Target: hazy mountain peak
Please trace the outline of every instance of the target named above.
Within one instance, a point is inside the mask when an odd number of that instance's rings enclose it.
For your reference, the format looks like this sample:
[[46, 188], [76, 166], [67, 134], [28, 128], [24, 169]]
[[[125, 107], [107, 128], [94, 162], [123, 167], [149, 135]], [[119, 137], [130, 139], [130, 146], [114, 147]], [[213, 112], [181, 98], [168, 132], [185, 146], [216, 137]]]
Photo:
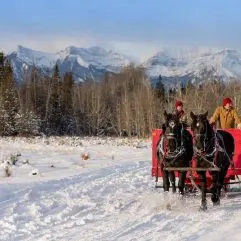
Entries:
[[[240, 52], [234, 49], [208, 48], [187, 48], [183, 49], [171, 48], [163, 48], [152, 56], [141, 62], [141, 65], [146, 68], [147, 73], [150, 77], [155, 78], [161, 75], [166, 78], [178, 80], [189, 79], [204, 81], [207, 74], [212, 74], [217, 78], [227, 81], [231, 78], [241, 78], [241, 56]], [[72, 71], [76, 79], [80, 79], [85, 80], [91, 78], [99, 78], [106, 72], [113, 72], [118, 73], [121, 68], [133, 62], [133, 58], [127, 56], [113, 51], [104, 49], [103, 47], [95, 46], [87, 48], [76, 47], [71, 45], [62, 50], [57, 53], [49, 53], [33, 50], [19, 45], [16, 52], [9, 57], [14, 67], [14, 72], [18, 73], [17, 79], [20, 79], [22, 69], [28, 69], [32, 66], [35, 65], [40, 68], [53, 68], [54, 64], [57, 62], [60, 68], [60, 72]]]

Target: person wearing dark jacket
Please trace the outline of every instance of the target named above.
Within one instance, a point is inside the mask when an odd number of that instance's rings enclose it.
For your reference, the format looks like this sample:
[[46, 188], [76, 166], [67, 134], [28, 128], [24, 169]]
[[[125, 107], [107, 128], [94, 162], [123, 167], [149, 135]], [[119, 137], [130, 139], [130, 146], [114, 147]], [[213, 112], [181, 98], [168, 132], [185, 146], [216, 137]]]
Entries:
[[183, 109], [183, 105], [182, 101], [178, 100], [175, 102], [175, 112], [176, 114], [179, 118], [182, 124], [183, 123], [187, 125], [187, 116], [186, 116], [184, 111]]

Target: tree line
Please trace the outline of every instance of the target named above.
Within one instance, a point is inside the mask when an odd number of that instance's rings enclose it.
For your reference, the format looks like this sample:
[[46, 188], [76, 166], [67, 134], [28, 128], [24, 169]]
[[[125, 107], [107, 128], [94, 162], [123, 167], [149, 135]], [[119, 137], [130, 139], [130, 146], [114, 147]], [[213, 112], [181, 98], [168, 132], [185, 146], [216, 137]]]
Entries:
[[225, 84], [212, 78], [205, 80], [202, 85], [195, 86], [190, 82], [185, 86], [181, 86], [173, 88], [165, 89], [161, 76], [154, 85], [146, 74], [145, 69], [131, 65], [122, 69], [119, 74], [106, 73], [100, 81], [89, 80], [83, 83], [76, 83], [71, 72], [67, 72], [60, 77], [58, 65], [56, 64], [52, 75], [43, 76], [35, 66], [25, 74], [24, 81], [18, 84], [14, 80], [11, 65], [1, 52], [0, 54], [0, 135], [18, 135], [29, 136], [42, 134], [49, 135], [77, 135], [100, 136], [131, 136], [146, 137], [150, 136], [152, 129], [160, 128], [163, 118], [163, 113], [164, 109], [170, 112], [174, 110], [174, 101], [178, 99], [183, 100], [185, 112], [189, 113], [191, 110], [198, 113], [208, 110], [210, 115], [221, 101], [224, 96], [229, 96], [233, 99], [238, 111], [240, 111], [241, 101], [241, 86], [240, 82], [232, 82]]

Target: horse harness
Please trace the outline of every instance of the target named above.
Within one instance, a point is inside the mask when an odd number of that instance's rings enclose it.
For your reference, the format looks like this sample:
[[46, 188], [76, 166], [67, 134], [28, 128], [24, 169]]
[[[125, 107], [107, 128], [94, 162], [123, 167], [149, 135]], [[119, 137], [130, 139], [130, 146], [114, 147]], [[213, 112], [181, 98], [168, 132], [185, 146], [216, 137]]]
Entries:
[[[220, 141], [222, 141], [224, 147], [224, 142], [222, 136], [215, 130], [217, 129], [213, 129], [213, 135], [209, 145], [208, 144], [208, 148], [205, 148], [204, 151], [200, 151], [195, 148], [194, 147], [195, 156], [198, 157], [202, 158], [203, 160], [207, 162], [214, 167], [217, 167], [216, 162], [217, 164], [217, 160], [218, 152], [220, 152], [224, 153], [227, 157], [231, 165], [231, 167], [237, 177], [238, 177], [233, 161], [229, 156], [224, 148], [219, 144], [218, 139], [218, 137]], [[195, 134], [198, 135], [204, 135], [204, 147], [206, 147], [207, 146], [205, 141], [208, 140], [207, 135], [207, 123], [206, 125], [206, 129], [205, 134]], [[214, 139], [214, 145], [213, 150], [209, 153], [208, 154], [208, 150], [211, 146]], [[213, 161], [213, 162], [208, 160], [208, 159], [212, 159]]]
[[[220, 146], [218, 142], [217, 132], [213, 130], [213, 132], [210, 142], [208, 139], [208, 134], [207, 121], [205, 124], [205, 133], [198, 133], [193, 136], [193, 141], [196, 135], [197, 136], [204, 136], [203, 144], [204, 148], [203, 150], [198, 150], [195, 146], [195, 142], [194, 145], [194, 157], [198, 157], [200, 158], [211, 165], [212, 166], [216, 168], [218, 151], [220, 151]], [[209, 153], [209, 150], [212, 146], [213, 144], [213, 147], [211, 151]]]
[[[185, 153], [186, 149], [184, 145], [184, 130], [182, 127], [181, 131], [181, 135], [180, 133], [181, 138], [180, 145], [178, 145], [178, 143], [176, 135], [174, 133], [170, 133], [162, 135], [159, 144], [159, 149], [162, 155], [162, 160], [160, 164], [163, 164], [165, 167], [165, 159], [172, 160], [172, 164], [173, 163], [180, 157]], [[176, 148], [173, 152], [167, 151], [165, 140], [169, 140], [172, 139], [176, 142]]]

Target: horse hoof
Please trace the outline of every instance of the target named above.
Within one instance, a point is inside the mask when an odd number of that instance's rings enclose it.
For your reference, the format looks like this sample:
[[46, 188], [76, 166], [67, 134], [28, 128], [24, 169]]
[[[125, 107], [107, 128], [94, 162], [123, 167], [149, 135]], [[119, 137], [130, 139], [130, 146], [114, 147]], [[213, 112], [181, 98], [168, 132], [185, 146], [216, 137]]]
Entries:
[[199, 209], [199, 211], [206, 211], [207, 209], [207, 205], [201, 205]]
[[184, 196], [184, 192], [180, 192], [179, 190], [178, 196], [181, 198], [185, 197]]
[[219, 206], [220, 204], [220, 199], [218, 201], [214, 202], [213, 201], [213, 206]]
[[[220, 203], [220, 200], [218, 195], [215, 194], [211, 196], [211, 201], [212, 199], [213, 204], [219, 203]], [[218, 205], [220, 204], [216, 204]]]

